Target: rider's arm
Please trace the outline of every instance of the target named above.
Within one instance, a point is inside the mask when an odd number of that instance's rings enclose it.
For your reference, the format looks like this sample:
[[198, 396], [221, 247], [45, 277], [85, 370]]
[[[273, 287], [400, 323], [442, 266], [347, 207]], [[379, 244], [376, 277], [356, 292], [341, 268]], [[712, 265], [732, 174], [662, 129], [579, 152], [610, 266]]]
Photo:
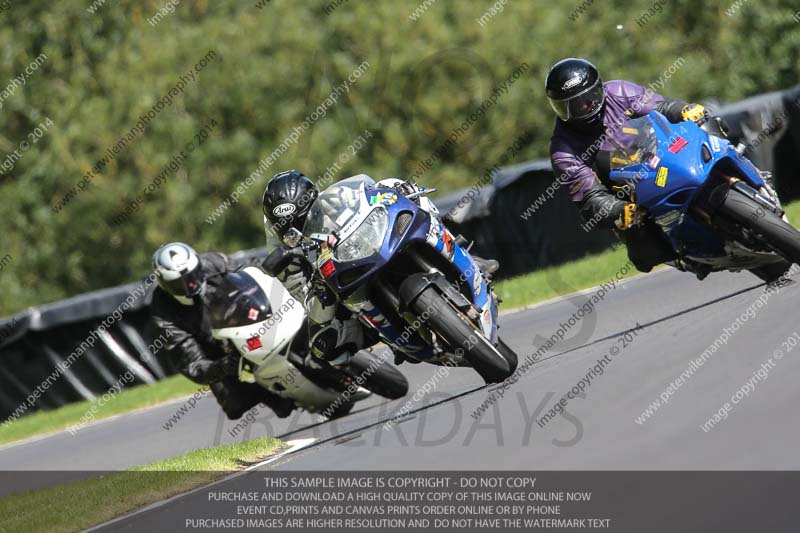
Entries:
[[588, 158], [588, 148], [583, 149], [584, 158], [581, 157], [581, 150], [571, 143], [568, 136], [562, 131], [563, 127], [559, 122], [551, 140], [550, 154], [553, 171], [557, 178], [558, 186], [566, 186], [568, 193], [573, 201], [581, 201], [586, 193], [592, 188], [596, 181], [596, 175], [587, 162]]
[[232, 256], [218, 252], [207, 252], [200, 255], [207, 276], [211, 276], [219, 274], [225, 274], [236, 271], [248, 266], [258, 266], [262, 263], [262, 258], [256, 256], [242, 259], [234, 259]]
[[664, 96], [632, 82], [621, 80], [615, 80], [604, 85], [609, 96], [624, 101], [630, 117], [635, 118], [643, 116], [655, 110], [662, 114], [673, 124], [687, 120], [682, 113], [688, 104], [681, 100]]
[[551, 162], [559, 183], [567, 186], [570, 196], [575, 203], [585, 224], [591, 228], [613, 228], [625, 208], [625, 203], [606, 190], [597, 180], [594, 170], [578, 155], [572, 144], [560, 134], [558, 125], [551, 144]]
[[154, 314], [153, 318], [157, 326], [161, 329], [168, 340], [166, 347], [167, 351], [178, 358], [180, 371], [184, 376], [198, 384], [207, 384], [222, 380], [226, 376], [232, 373], [231, 362], [225, 355], [221, 348], [217, 358], [211, 359], [192, 334], [181, 328], [167, 318]]

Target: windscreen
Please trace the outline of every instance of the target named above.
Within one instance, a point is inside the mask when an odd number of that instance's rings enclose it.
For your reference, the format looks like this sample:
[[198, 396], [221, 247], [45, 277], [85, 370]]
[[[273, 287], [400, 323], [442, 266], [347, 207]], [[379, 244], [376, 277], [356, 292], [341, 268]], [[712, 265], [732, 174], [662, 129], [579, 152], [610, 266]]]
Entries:
[[358, 215], [365, 189], [375, 187], [375, 182], [367, 176], [361, 175], [344, 180], [331, 186], [321, 193], [311, 209], [305, 223], [303, 232], [306, 237], [311, 238], [315, 235], [329, 235], [334, 232], [338, 232]]
[[269, 301], [263, 290], [253, 278], [242, 272], [236, 272], [225, 275], [220, 285], [214, 288], [213, 292], [206, 303], [212, 329], [218, 329], [244, 326], [263, 321], [271, 316], [271, 309]]
[[615, 147], [611, 154], [611, 168], [616, 169], [649, 162], [657, 152], [657, 138], [651, 120], [645, 116], [631, 121], [621, 128], [620, 132], [609, 139]]

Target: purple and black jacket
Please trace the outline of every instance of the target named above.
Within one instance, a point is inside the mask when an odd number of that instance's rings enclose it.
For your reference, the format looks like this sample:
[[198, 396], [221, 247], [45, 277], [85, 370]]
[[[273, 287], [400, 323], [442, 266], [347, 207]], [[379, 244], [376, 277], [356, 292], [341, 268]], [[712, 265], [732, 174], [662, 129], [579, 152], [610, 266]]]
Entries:
[[[557, 178], [567, 189], [572, 200], [579, 203], [584, 218], [601, 209], [608, 211], [617, 211], [606, 204], [612, 201], [621, 205], [625, 204], [610, 195], [598, 181], [593, 167], [597, 158], [598, 152], [614, 150], [610, 140], [620, 134], [622, 127], [632, 119], [644, 116], [654, 110], [661, 112], [671, 122], [676, 123], [682, 121], [681, 112], [685, 102], [663, 96], [634, 83], [622, 80], [615, 80], [604, 83], [605, 97], [605, 107], [602, 118], [602, 126], [584, 130], [570, 126], [557, 118], [551, 141], [550, 153], [552, 165]], [[587, 202], [597, 204], [589, 207], [588, 212], [584, 212], [584, 206]], [[598, 202], [606, 205], [600, 206]]]

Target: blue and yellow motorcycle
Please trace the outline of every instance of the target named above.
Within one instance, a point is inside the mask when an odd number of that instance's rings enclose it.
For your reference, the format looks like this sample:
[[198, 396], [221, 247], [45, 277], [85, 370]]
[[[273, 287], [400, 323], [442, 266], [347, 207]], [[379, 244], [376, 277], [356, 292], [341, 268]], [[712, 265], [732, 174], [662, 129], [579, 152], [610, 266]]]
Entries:
[[777, 278], [788, 269], [791, 263], [800, 263], [800, 232], [787, 221], [777, 195], [764, 176], [742, 153], [742, 147], [736, 148], [725, 138], [708, 132], [693, 122], [671, 124], [657, 111], [630, 121], [615, 138], [616, 149], [611, 152], [610, 178], [618, 190], [629, 193], [631, 201], [662, 230], [678, 257], [677, 266], [684, 266], [704, 277], [708, 272], [749, 270], [764, 279]]

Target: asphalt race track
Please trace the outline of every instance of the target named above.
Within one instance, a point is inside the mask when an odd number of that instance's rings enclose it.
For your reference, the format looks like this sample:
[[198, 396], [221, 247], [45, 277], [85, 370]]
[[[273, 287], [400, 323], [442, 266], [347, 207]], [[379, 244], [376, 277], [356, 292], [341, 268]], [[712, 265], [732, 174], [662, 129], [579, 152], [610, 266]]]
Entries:
[[[793, 350], [783, 343], [800, 329], [797, 308], [800, 284], [785, 286], [736, 327], [735, 331], [649, 419], [640, 424], [635, 421], [690, 364], [765, 293], [764, 285], [750, 274], [715, 274], [701, 283], [688, 274], [665, 270], [625, 281], [608, 290], [603, 301], [566, 333], [565, 339], [515, 383], [477, 420], [471, 415], [492, 393], [470, 369], [454, 369], [431, 385], [437, 366], [402, 364], [411, 384], [408, 397], [392, 402], [373, 400], [361, 403], [346, 419], [319, 423], [315, 417], [299, 413], [280, 421], [263, 409], [256, 422], [235, 437], [229, 433], [235, 425], [221, 418], [212, 398], [206, 397], [168, 432], [162, 427], [183, 401], [97, 423], [72, 436], [67, 432], [0, 448], [0, 470], [117, 470], [173, 456], [193, 449], [265, 435], [276, 435], [287, 439], [314, 438], [314, 444], [266, 468], [310, 470], [799, 470], [796, 404], [800, 398], [795, 376], [800, 368], [800, 344]], [[503, 316], [501, 335], [520, 355], [520, 363], [594, 294], [597, 289]], [[601, 375], [593, 376], [583, 396], [568, 400], [566, 412], [539, 426], [538, 420], [606, 355], [614, 353]], [[707, 432], [700, 428], [749, 381], [755, 385], [719, 424]], [[145, 524], [169, 512], [180, 500], [113, 524], [112, 529]], [[410, 414], [387, 428], [384, 424], [428, 381], [430, 392], [410, 407]], [[767, 366], [766, 378], [752, 379], [763, 363]], [[630, 341], [619, 339], [627, 331]]]

